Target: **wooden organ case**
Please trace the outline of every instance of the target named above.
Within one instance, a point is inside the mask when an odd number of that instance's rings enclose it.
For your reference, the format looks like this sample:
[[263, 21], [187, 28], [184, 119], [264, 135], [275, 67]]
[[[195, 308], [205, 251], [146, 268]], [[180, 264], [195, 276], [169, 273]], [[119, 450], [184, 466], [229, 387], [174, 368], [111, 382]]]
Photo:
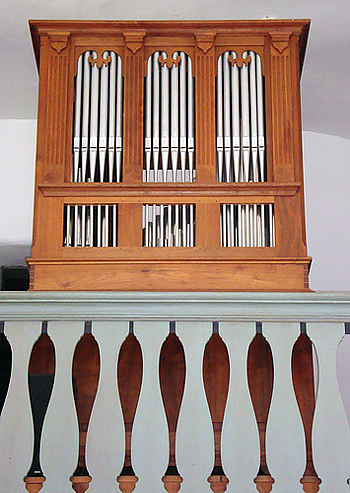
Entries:
[[40, 75], [33, 245], [29, 264], [31, 290], [224, 291], [308, 291], [308, 274], [311, 260], [307, 255], [304, 210], [300, 92], [300, 78], [309, 26], [306, 20], [218, 21], [29, 21]]

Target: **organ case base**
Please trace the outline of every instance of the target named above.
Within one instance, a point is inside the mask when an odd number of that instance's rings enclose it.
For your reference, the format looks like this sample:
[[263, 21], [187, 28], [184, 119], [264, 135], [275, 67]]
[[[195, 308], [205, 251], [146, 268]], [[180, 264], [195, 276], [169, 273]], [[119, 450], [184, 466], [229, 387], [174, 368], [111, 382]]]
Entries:
[[249, 259], [196, 261], [197, 260], [177, 261], [123, 261], [100, 259], [76, 259], [74, 263], [62, 260], [55, 261], [30, 259], [31, 290], [42, 291], [46, 290], [59, 291], [65, 290], [72, 291], [220, 291], [310, 291], [308, 284], [308, 275], [311, 259], [307, 258], [287, 259], [279, 258], [264, 260]]

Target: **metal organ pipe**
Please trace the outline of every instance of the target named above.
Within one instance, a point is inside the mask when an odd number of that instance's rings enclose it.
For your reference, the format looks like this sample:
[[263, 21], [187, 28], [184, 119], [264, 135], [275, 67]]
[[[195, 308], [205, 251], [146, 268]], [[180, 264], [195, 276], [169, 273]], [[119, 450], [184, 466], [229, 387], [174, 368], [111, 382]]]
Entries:
[[[147, 74], [145, 84], [145, 166], [143, 182], [190, 182], [195, 180], [194, 151], [194, 98], [192, 68], [190, 57], [183, 52], [174, 52], [170, 58], [166, 52], [158, 51], [150, 55], [147, 66]], [[159, 170], [159, 157], [161, 164], [161, 174]]]
[[121, 182], [122, 169], [122, 125], [123, 103], [123, 86], [120, 56], [113, 52], [105, 51], [102, 55], [102, 64], [100, 68], [97, 63], [97, 53], [93, 51], [88, 51], [79, 56], [75, 84], [74, 129], [73, 141], [72, 176], [73, 182], [101, 182], [105, 181]]
[[63, 246], [68, 247], [113, 247], [117, 246], [118, 233], [117, 204], [77, 205], [66, 204], [64, 207], [64, 237]]
[[143, 246], [148, 247], [191, 247], [195, 246], [195, 204], [168, 204], [170, 205], [145, 204], [143, 207], [143, 217], [142, 221], [144, 233], [143, 236]]
[[275, 241], [274, 204], [222, 204], [220, 208], [221, 244], [222, 247], [275, 247]]
[[253, 51], [245, 51], [242, 55], [242, 66], [239, 68], [237, 53], [233, 51], [226, 51], [218, 58], [218, 71], [216, 85], [216, 95], [217, 171], [217, 181], [222, 182], [266, 181], [265, 158], [265, 141], [264, 130], [265, 124], [263, 79], [260, 56]]

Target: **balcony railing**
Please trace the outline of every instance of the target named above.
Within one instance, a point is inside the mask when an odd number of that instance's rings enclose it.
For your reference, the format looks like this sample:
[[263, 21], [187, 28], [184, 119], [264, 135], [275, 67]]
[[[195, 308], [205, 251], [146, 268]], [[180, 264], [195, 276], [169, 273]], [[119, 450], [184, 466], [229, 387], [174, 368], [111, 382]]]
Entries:
[[[339, 493], [349, 491], [350, 455], [350, 435], [346, 415], [350, 413], [350, 334], [350, 293], [344, 293], [269, 293], [62, 293], [4, 293], [0, 295], [0, 315], [5, 336], [1, 335], [1, 393], [3, 405], [0, 420], [0, 457], [1, 491], [18, 492], [24, 490], [23, 476], [29, 492], [39, 491], [44, 476], [43, 491], [48, 493], [70, 491], [70, 478], [75, 491], [107, 492], [118, 491], [117, 476], [122, 491], [131, 491], [137, 479], [135, 492], [177, 491], [203, 493], [210, 490], [246, 493], [257, 490], [290, 493], [301, 491]], [[264, 451], [266, 437], [266, 462]]]

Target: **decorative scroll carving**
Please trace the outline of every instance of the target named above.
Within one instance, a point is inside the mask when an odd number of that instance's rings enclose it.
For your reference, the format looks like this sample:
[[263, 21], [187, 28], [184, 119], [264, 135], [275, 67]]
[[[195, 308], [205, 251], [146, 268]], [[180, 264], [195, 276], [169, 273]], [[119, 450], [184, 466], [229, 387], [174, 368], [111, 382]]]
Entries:
[[[111, 60], [111, 56], [107, 54], [107, 58], [103, 58], [103, 55], [108, 52], [104, 51], [103, 53], [99, 52], [99, 53], [94, 52], [94, 53], [90, 55], [88, 59], [91, 65], [93, 66], [96, 64], [98, 68], [100, 68], [104, 65], [103, 64], [107, 67]], [[95, 55], [96, 53], [96, 57], [95, 59]]]
[[195, 33], [195, 37], [197, 46], [199, 48], [205, 53], [211, 49], [214, 43], [216, 33], [212, 32], [207, 32], [209, 33]]
[[123, 33], [123, 34], [125, 41], [126, 46], [134, 53], [135, 53], [141, 48], [143, 44], [143, 40], [146, 33], [145, 31], [134, 31], [130, 32], [128, 31]]
[[244, 52], [245, 54], [246, 50], [243, 52], [243, 51], [236, 53], [238, 55], [234, 58], [231, 54], [228, 58], [233, 67], [236, 63], [239, 68], [240, 68], [243, 66], [243, 62], [247, 67], [251, 60], [251, 56], [247, 54], [245, 58], [244, 59], [243, 54]]
[[290, 38], [292, 33], [290, 31], [289, 33], [271, 32], [270, 35], [271, 39], [272, 47], [276, 50], [281, 54], [288, 48]]
[[181, 61], [181, 56], [179, 55], [175, 58], [167, 56], [167, 58], [164, 58], [160, 55], [158, 58], [158, 60], [162, 67], [166, 64], [169, 69], [174, 65], [177, 67]]
[[70, 34], [70, 32], [48, 32], [48, 34], [50, 41], [51, 47], [56, 50], [57, 53], [60, 54], [62, 50], [66, 48]]

